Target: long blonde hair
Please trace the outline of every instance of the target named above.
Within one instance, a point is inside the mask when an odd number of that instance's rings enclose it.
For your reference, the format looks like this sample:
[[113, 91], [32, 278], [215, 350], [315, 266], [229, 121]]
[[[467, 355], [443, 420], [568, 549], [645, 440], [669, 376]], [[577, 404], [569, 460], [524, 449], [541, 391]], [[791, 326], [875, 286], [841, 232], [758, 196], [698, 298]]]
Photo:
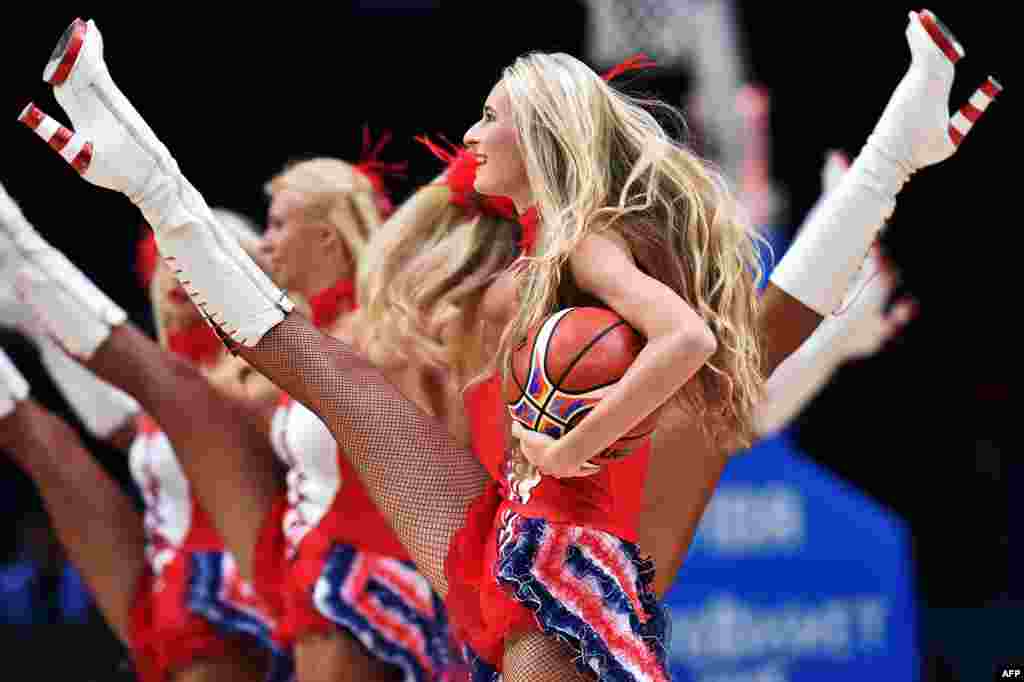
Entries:
[[[353, 165], [337, 159], [320, 157], [291, 163], [263, 187], [268, 196], [287, 189], [304, 195], [306, 216], [323, 220], [336, 227], [356, 265], [360, 262], [370, 236], [382, 223], [381, 198], [368, 177]], [[352, 221], [347, 219], [346, 212], [356, 219]]]
[[478, 363], [477, 335], [461, 326], [473, 320], [484, 289], [514, 260], [519, 229], [517, 223], [450, 203], [451, 190], [442, 183], [423, 186], [404, 202], [376, 233], [359, 264], [357, 286], [360, 307], [355, 328], [361, 332], [361, 346], [373, 362], [383, 365], [410, 359], [412, 353], [418, 362], [462, 376]]
[[555, 310], [564, 267], [574, 247], [590, 234], [612, 228], [626, 239], [642, 267], [685, 299], [711, 328], [718, 342], [717, 352], [677, 396], [693, 405], [709, 432], [749, 439], [753, 409], [762, 391], [760, 338], [756, 326], [758, 306], [756, 287], [762, 273], [754, 231], [738, 219], [737, 204], [721, 175], [691, 150], [672, 139], [648, 109], [656, 108], [681, 120], [679, 113], [663, 102], [634, 99], [612, 88], [588, 67], [570, 55], [531, 53], [517, 59], [503, 73], [533, 198], [541, 218], [537, 249], [527, 265], [519, 314], [503, 337], [499, 357], [504, 368], [511, 348], [534, 325]]

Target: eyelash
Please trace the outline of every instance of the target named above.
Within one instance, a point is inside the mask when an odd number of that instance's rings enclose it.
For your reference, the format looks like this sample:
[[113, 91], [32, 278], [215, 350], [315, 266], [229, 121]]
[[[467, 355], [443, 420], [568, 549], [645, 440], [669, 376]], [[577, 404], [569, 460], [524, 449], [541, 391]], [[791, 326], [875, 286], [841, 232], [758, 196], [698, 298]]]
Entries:
[[487, 122], [490, 122], [496, 119], [492, 111], [485, 111], [483, 115], [483, 120]]

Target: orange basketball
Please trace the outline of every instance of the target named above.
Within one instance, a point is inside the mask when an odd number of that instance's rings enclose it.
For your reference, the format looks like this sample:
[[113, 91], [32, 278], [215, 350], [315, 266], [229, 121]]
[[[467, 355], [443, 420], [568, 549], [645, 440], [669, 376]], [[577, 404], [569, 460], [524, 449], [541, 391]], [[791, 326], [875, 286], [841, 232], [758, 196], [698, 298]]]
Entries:
[[[511, 366], [503, 385], [504, 399], [513, 418], [528, 428], [558, 438], [575, 427], [626, 372], [644, 346], [646, 340], [613, 311], [603, 308], [580, 307], [564, 309], [553, 314], [531, 330], [525, 342], [514, 350], [510, 359]], [[597, 458], [617, 458], [627, 455], [651, 435], [657, 420], [657, 411], [649, 416]]]

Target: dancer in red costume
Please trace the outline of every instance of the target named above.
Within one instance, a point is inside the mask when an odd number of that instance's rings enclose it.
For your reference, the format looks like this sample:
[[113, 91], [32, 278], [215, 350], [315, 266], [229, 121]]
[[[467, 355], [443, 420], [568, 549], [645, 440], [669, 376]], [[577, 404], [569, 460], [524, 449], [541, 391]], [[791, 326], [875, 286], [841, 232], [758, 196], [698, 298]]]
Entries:
[[[469, 150], [443, 147], [421, 137], [433, 153], [449, 164], [440, 179], [416, 191], [383, 226], [368, 248], [360, 280], [361, 306], [356, 327], [359, 347], [384, 371], [386, 377], [424, 412], [437, 418], [461, 446], [479, 448], [482, 442], [495, 443], [495, 435], [484, 420], [505, 420], [501, 400], [491, 402], [478, 390], [464, 395], [464, 387], [488, 363], [501, 333], [490, 320], [503, 312], [495, 307], [493, 282], [506, 274], [520, 270], [526, 263], [524, 256], [535, 243], [535, 223], [519, 224], [513, 202], [506, 198], [486, 198], [473, 189], [479, 161]], [[513, 600], [500, 601], [501, 589], [495, 581], [483, 580], [483, 555], [455, 554], [448, 560], [458, 566], [459, 583], [449, 585], [448, 606], [456, 608], [457, 637], [466, 645], [482, 635], [480, 628], [500, 629], [495, 622], [533, 621]], [[480, 618], [476, 594], [499, 595], [493, 621]], [[493, 520], [493, 509], [481, 508], [476, 524], [486, 534]], [[462, 571], [469, 571], [479, 579], [465, 582]], [[466, 652], [475, 663], [472, 647]], [[471, 612], [472, 624], [464, 617]]]
[[[423, 570], [443, 592], [449, 587], [440, 567], [450, 538], [465, 518], [466, 506], [479, 494], [483, 481], [471, 459], [432, 421], [404, 400], [375, 369], [345, 346], [319, 335], [298, 315], [289, 315], [293, 304], [224, 236], [199, 195], [180, 174], [173, 160], [112, 82], [102, 62], [102, 44], [94, 25], [76, 24], [59, 46], [47, 76], [78, 129], [65, 156], [92, 182], [126, 193], [154, 225], [163, 256], [173, 262], [190, 294], [227, 341], [235, 343], [249, 360], [322, 415]], [[678, 323], [664, 333], [672, 342], [654, 343], [661, 335], [631, 317], [650, 315], [600, 288], [601, 277], [573, 259], [587, 260], [587, 249], [615, 239], [598, 236], [567, 239], [562, 227], [593, 227], [589, 213], [605, 204], [579, 206], [587, 192], [608, 192], [625, 202], [645, 195], [617, 195], [630, 176], [616, 178], [609, 188], [588, 184], [560, 194], [560, 178], [589, 180], [586, 166], [556, 153], [542, 157], [536, 136], [571, 137], [594, 131], [582, 125], [591, 114], [576, 117], [563, 128], [550, 125], [573, 108], [545, 107], [529, 97], [549, 98], [565, 81], [608, 97], [607, 91], [593, 89], [596, 78], [581, 68], [565, 79], [537, 80], [551, 86], [518, 91], [531, 66], [545, 65], [545, 57], [529, 57], [502, 80], [514, 92], [507, 98], [517, 126], [497, 125], [485, 142], [484, 165], [502, 169], [490, 177], [523, 206], [536, 197], [549, 226], [540, 231], [540, 256], [527, 302], [552, 301], [554, 288], [545, 286], [544, 272], [563, 264], [545, 257], [574, 244], [571, 274], [585, 288], [591, 288], [649, 336], [648, 350], [658, 349], [680, 361], [671, 372], [658, 371], [659, 385], [649, 384], [629, 402], [620, 396], [660, 362], [641, 362], [619, 385], [619, 396], [605, 399], [603, 419], [593, 418], [557, 444], [521, 433], [524, 454], [543, 472], [561, 475], [581, 472], [584, 463], [672, 394], [703, 364], [681, 349], [707, 337], [700, 331], [680, 335]], [[868, 209], [885, 217], [900, 186], [912, 171], [949, 157], [960, 139], [947, 131], [947, 105], [952, 66], [945, 77], [933, 53], [941, 43], [922, 16], [913, 13], [908, 34], [916, 55], [925, 54], [926, 65], [916, 64], [896, 92], [873, 137], [884, 155], [866, 148], [848, 177], [855, 178], [823, 214], [831, 218], [795, 249], [789, 265], [775, 281], [797, 301], [810, 290], [807, 307], [818, 314], [842, 295], [854, 273], [877, 229], [868, 218], [837, 241], [836, 226], [859, 218], [842, 212], [864, 186], [878, 197]], [[564, 677], [569, 656], [554, 640], [532, 633], [506, 642], [505, 674], [511, 677]], [[715, 394], [715, 372], [692, 396], [699, 415], [703, 399], [726, 406], [721, 432], [741, 433], [755, 400], [756, 383], [733, 382], [729, 395]], [[715, 328], [715, 352], [745, 359], [729, 368], [738, 373], [753, 356], [736, 326], [723, 327], [713, 305], [699, 308]], [[689, 206], [699, 238], [689, 243], [715, 252], [716, 240], [728, 241], [728, 230], [700, 230], [701, 219], [715, 225], [726, 216], [717, 211], [704, 213]], [[633, 660], [595, 656], [580, 663], [605, 676]], [[55, 125], [33, 113], [27, 120], [49, 140]], [[635, 272], [628, 240], [618, 252], [625, 275]], [[543, 312], [538, 304], [519, 317], [518, 331]], [[832, 256], [818, 274], [807, 267], [823, 250]], [[659, 164], [675, 155], [664, 151], [639, 158]], [[490, 106], [495, 117], [505, 107], [500, 90]], [[430, 496], [439, 480], [447, 480], [447, 496]], [[631, 677], [657, 676], [657, 670], [632, 668]], [[565, 58], [548, 58], [559, 68], [574, 71]], [[511, 153], [519, 136], [527, 159]], [[708, 277], [708, 269], [693, 269], [685, 277]], [[691, 287], [695, 296], [723, 289]], [[745, 264], [725, 271], [749, 276]], [[637, 229], [659, 225], [653, 215]], [[516, 544], [530, 532], [515, 528]], [[600, 260], [611, 263], [616, 251], [607, 251]], [[685, 316], [681, 297], [672, 309]], [[722, 253], [733, 253], [739, 246], [734, 240]], [[702, 266], [726, 264], [712, 258]], [[538, 124], [524, 129], [525, 118]], [[112, 135], [121, 144], [108, 146]]]
[[[273, 639], [276, 618], [265, 600], [240, 576], [237, 565], [205, 510], [196, 500], [168, 438], [151, 415], [139, 415], [130, 457], [132, 473], [146, 501], [146, 528], [149, 539], [148, 560], [154, 571], [149, 587], [155, 599], [138, 601], [140, 611], [135, 620], [137, 637], [154, 649], [153, 657], [170, 670], [175, 660], [185, 659], [190, 647], [210, 646], [211, 633], [240, 631], [255, 636], [273, 653], [270, 679], [289, 680], [291, 666], [286, 653]], [[160, 345], [189, 360], [211, 381], [212, 387], [228, 396], [241, 395], [270, 397], [270, 385], [262, 376], [246, 372], [242, 363], [223, 352], [167, 267], [153, 256], [154, 246], [150, 232], [140, 244], [140, 272], [149, 288]], [[217, 211], [222, 223], [238, 222], [237, 235], [250, 253], [257, 255], [255, 233], [238, 218], [224, 211]], [[166, 623], [177, 622], [164, 611], [170, 608], [188, 611], [179, 619], [192, 626], [187, 638], [166, 628]], [[178, 641], [185, 642], [184, 650], [176, 650]]]
[[418, 189], [381, 228], [366, 248], [359, 279], [359, 305], [353, 325], [356, 344], [402, 393], [424, 412], [445, 422], [451, 435], [468, 446], [471, 432], [463, 404], [463, 388], [483, 364], [485, 351], [497, 341], [483, 323], [485, 297], [493, 280], [514, 265], [535, 236], [521, 227], [512, 201], [504, 198], [487, 198], [473, 190], [477, 161], [467, 150], [439, 145], [426, 138], [417, 138], [448, 166], [438, 180]]
[[[378, 679], [397, 677], [413, 682], [440, 679], [450, 665], [447, 619], [442, 602], [412, 564], [407, 552], [366, 492], [358, 476], [319, 417], [283, 393], [271, 424], [274, 448], [287, 467], [288, 503], [277, 507], [282, 515], [268, 524], [256, 552], [258, 584], [281, 586], [283, 603], [282, 642], [294, 646], [299, 680], [331, 680], [356, 675]], [[291, 165], [266, 185], [271, 199], [263, 248], [276, 282], [310, 301], [312, 322], [326, 334], [352, 344], [356, 303], [355, 277], [369, 238], [392, 209], [380, 173], [398, 168], [375, 159], [384, 139], [371, 151], [367, 137], [363, 161], [354, 166], [335, 159], [313, 159]]]
[[[0, 436], [4, 448], [39, 486], [57, 532], [86, 579], [110, 625], [130, 649], [139, 678], [144, 682], [220, 680], [250, 680], [287, 680], [288, 662], [271, 642], [272, 619], [237, 573], [233, 559], [194, 498], [166, 438], [151, 419], [138, 414], [138, 404], [61, 355], [23, 306], [7, 301], [4, 323], [14, 323], [39, 345], [46, 368], [94, 435], [116, 442], [127, 435], [130, 469], [145, 502], [141, 516], [130, 500], [88, 454], [71, 428], [28, 397], [28, 387], [9, 363], [0, 388], [8, 404], [0, 423]], [[209, 370], [222, 358], [235, 365], [186, 298], [177, 300], [165, 294], [179, 287], [165, 266], [153, 289], [153, 309], [165, 343]], [[4, 194], [0, 196], [4, 215], [0, 243], [7, 266], [21, 260], [9, 235], [25, 222], [16, 205]], [[5, 299], [11, 297], [12, 268], [6, 267], [0, 280]], [[198, 333], [189, 333], [190, 323], [199, 322]], [[212, 339], [213, 343], [196, 343], [196, 337]], [[234, 378], [222, 374], [222, 384]]]
[[[84, 448], [73, 428], [30, 398], [27, 385], [1, 351], [0, 404], [0, 446], [38, 485], [55, 530], [74, 564], [82, 573], [105, 619], [131, 653], [140, 682], [203, 682], [207, 681], [254, 682], [266, 679], [267, 653], [243, 631], [228, 635], [213, 622], [190, 610], [187, 596], [190, 551], [159, 543], [150, 523], [155, 509], [148, 510], [146, 524], [130, 499]], [[227, 595], [215, 595], [220, 608], [237, 608]]]
[[[449, 639], [444, 608], [425, 579], [418, 575], [384, 518], [376, 511], [347, 462], [339, 456], [333, 438], [309, 412], [265, 386], [240, 386], [228, 396], [205, 392], [117, 324], [84, 362], [140, 396], [139, 401], [167, 411], [172, 408], [157, 397], [181, 391], [192, 397], [176, 406], [177, 420], [167, 435], [176, 446], [189, 481], [212, 501], [211, 519], [224, 530], [229, 545], [246, 556], [256, 594], [268, 602], [278, 624], [273, 637], [279, 648], [294, 649], [299, 681], [324, 680], [353, 675], [373, 679], [433, 680], [443, 675], [449, 663]], [[355, 167], [333, 159], [317, 159], [294, 165], [267, 186], [272, 196], [270, 244], [259, 253], [289, 284], [311, 296], [313, 317], [329, 330], [344, 330], [355, 298], [351, 282], [357, 254], [390, 205], [378, 187], [377, 170], [387, 166], [370, 158]], [[75, 335], [87, 335], [88, 322], [75, 317], [76, 300], [63, 294], [52, 271], [42, 266], [26, 287], [26, 297], [46, 318], [57, 321], [52, 332], [72, 347]], [[190, 325], [182, 341], [216, 357], [230, 374], [246, 373], [246, 364], [223, 353], [220, 342], [177, 287], [165, 293], [180, 303], [199, 326]], [[273, 445], [289, 468], [285, 483], [274, 477], [269, 444], [273, 424]], [[22, 234], [20, 239], [36, 242], [37, 251], [58, 255], [35, 234]], [[252, 511], [264, 509], [262, 519], [236, 512], [242, 506]], [[262, 377], [250, 374], [248, 383], [258, 385]], [[269, 396], [268, 419], [260, 418]], [[224, 493], [241, 490], [238, 500]], [[197, 424], [211, 424], [210, 433]], [[332, 283], [322, 288], [319, 277]]]

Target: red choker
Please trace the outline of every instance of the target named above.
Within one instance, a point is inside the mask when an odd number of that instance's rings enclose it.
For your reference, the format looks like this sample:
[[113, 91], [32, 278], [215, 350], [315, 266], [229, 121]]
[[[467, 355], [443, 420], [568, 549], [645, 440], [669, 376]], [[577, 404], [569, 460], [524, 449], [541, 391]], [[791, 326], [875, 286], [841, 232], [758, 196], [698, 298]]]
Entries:
[[519, 245], [522, 255], [529, 255], [533, 250], [536, 245], [538, 227], [539, 223], [539, 215], [536, 206], [530, 208], [523, 214], [519, 216], [519, 220], [522, 230]]
[[350, 312], [356, 308], [354, 280], [349, 279], [342, 279], [331, 286], [318, 292], [310, 300], [312, 311], [312, 321], [316, 327], [322, 329], [331, 325], [339, 318], [342, 313]]
[[188, 327], [170, 334], [167, 337], [169, 349], [176, 354], [188, 358], [194, 364], [199, 366], [212, 364], [217, 361], [224, 350], [224, 345], [210, 326], [205, 322], [201, 320]]
[[511, 199], [504, 197], [491, 197], [478, 194], [474, 188], [476, 174], [479, 162], [476, 156], [465, 147], [454, 145], [445, 140], [449, 148], [446, 149], [424, 136], [414, 138], [423, 144], [438, 158], [447, 164], [447, 172], [443, 181], [451, 191], [450, 203], [472, 211], [477, 211], [512, 221], [516, 219], [516, 211]]

